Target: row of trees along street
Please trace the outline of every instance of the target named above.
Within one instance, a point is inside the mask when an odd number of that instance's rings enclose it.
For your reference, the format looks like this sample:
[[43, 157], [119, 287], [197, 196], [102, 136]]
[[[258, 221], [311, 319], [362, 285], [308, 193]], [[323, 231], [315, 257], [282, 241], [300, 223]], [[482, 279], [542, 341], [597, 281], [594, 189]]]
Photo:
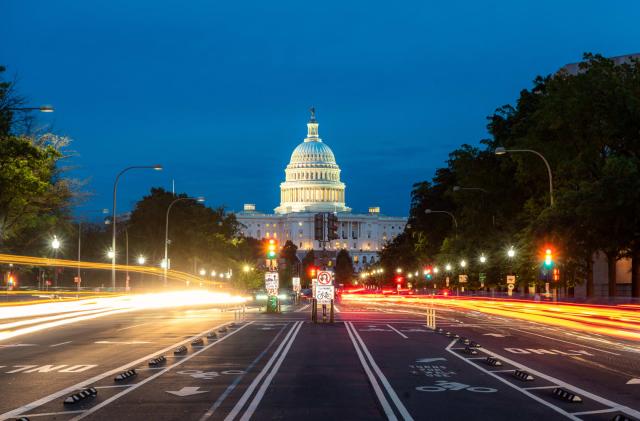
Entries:
[[[86, 183], [70, 177], [67, 169], [69, 158], [75, 154], [69, 148], [71, 139], [50, 132], [50, 128], [40, 128], [34, 112], [20, 108], [28, 108], [27, 100], [18, 94], [15, 81], [7, 79], [5, 67], [0, 67], [0, 253], [76, 259], [78, 251], [78, 235], [82, 236], [82, 260], [87, 261], [108, 263], [107, 253], [111, 247], [111, 225], [106, 225], [97, 212], [85, 215], [73, 215], [72, 209], [87, 200], [91, 192], [85, 191]], [[172, 269], [195, 273], [206, 270], [205, 280], [212, 280], [211, 271], [234, 273], [228, 282], [239, 288], [255, 288], [262, 285], [263, 276], [260, 270], [242, 271], [248, 265], [253, 266], [261, 257], [261, 244], [256, 240], [242, 237], [234, 215], [225, 213], [223, 208], [211, 208], [192, 200], [181, 200], [175, 204], [171, 212], [169, 255]], [[175, 195], [160, 188], [152, 188], [149, 194], [138, 201], [128, 218], [119, 215], [117, 238], [118, 263], [124, 264], [127, 234], [130, 264], [135, 265], [139, 256], [145, 256], [145, 264], [158, 266], [164, 257], [165, 218], [167, 207], [177, 197], [189, 197], [185, 194]], [[66, 268], [54, 276], [52, 268], [12, 267], [3, 264], [2, 272], [11, 271], [18, 275], [19, 285], [35, 286], [40, 275], [50, 279], [57, 278], [60, 286], [73, 286], [73, 278], [76, 274], [75, 268]], [[86, 270], [82, 274], [82, 285], [91, 287], [109, 284], [110, 273]], [[162, 281], [132, 273], [132, 286], [156, 286]], [[51, 247], [53, 236], [61, 241], [58, 249]]]
[[[563, 71], [535, 79], [531, 88], [522, 90], [515, 104], [500, 107], [488, 119], [489, 139], [482, 140], [479, 146], [464, 145], [450, 153], [445, 167], [437, 169], [432, 180], [419, 182], [413, 185], [409, 221], [405, 231], [383, 249], [380, 262], [390, 274], [397, 267], [422, 269], [425, 265], [437, 265], [441, 268], [450, 262], [460, 274], [458, 262], [464, 258], [468, 263], [469, 285], [478, 287], [478, 272], [487, 273], [487, 286], [504, 286], [506, 274], [516, 273], [521, 288], [527, 285], [541, 286], [545, 281], [541, 275], [544, 250], [553, 249], [554, 267], [560, 269], [560, 280], [555, 284], [570, 289], [579, 284], [585, 284], [588, 297], [594, 294], [594, 257], [598, 251], [605, 254], [608, 262], [608, 291], [610, 296], [616, 295], [616, 261], [622, 257], [632, 258], [632, 296], [640, 297], [640, 66], [636, 63], [617, 65], [602, 56], [586, 54], [577, 74], [569, 74]], [[530, 153], [494, 154], [497, 147], [536, 150], [547, 158], [553, 173], [555, 203], [550, 207], [547, 171], [542, 160]], [[425, 214], [426, 209], [450, 211], [457, 220], [457, 231], [449, 215], [437, 213]], [[517, 252], [512, 260], [506, 256], [509, 246]], [[487, 257], [483, 265], [478, 259], [482, 253]]]

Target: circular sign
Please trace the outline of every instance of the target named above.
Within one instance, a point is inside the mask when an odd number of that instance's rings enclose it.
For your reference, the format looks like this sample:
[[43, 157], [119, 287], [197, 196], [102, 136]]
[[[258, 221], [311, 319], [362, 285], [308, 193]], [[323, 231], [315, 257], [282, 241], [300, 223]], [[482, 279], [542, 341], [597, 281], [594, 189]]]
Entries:
[[317, 276], [317, 280], [319, 285], [330, 285], [332, 281], [332, 276], [331, 272], [327, 271], [319, 271]]
[[515, 287], [515, 285], [513, 284], [508, 284], [507, 286], [509, 290], [513, 290]]

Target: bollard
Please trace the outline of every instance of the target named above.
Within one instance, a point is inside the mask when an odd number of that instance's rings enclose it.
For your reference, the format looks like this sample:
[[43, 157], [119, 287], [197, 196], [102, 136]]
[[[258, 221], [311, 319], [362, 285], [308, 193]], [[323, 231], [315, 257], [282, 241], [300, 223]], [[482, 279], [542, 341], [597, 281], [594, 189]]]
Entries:
[[334, 324], [334, 301], [332, 298], [331, 302], [330, 315], [330, 323]]

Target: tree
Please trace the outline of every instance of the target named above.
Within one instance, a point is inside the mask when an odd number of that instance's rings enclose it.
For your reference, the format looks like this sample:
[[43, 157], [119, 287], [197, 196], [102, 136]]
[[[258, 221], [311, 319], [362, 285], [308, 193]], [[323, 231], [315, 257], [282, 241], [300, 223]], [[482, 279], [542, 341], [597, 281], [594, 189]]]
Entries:
[[353, 263], [351, 257], [349, 253], [346, 249], [341, 249], [336, 256], [335, 277], [337, 283], [346, 285], [351, 283], [353, 276], [354, 270]]
[[302, 259], [302, 278], [301, 276], [303, 282], [306, 287], [310, 285], [312, 278], [310, 274], [310, 268], [315, 266], [315, 255], [313, 249], [310, 249]]
[[298, 247], [291, 241], [287, 240], [280, 253], [280, 259], [283, 263], [279, 269], [279, 274], [281, 285], [291, 285], [293, 276], [299, 276], [299, 264], [300, 262], [296, 255]]

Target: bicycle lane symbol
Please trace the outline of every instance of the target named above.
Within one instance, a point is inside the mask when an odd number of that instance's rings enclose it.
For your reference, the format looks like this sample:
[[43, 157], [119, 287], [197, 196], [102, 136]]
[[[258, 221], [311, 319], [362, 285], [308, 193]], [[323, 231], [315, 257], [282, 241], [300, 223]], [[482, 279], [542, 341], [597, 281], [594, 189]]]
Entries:
[[194, 378], [198, 379], [211, 380], [221, 375], [238, 375], [245, 374], [245, 372], [241, 370], [226, 370], [219, 373], [215, 371], [205, 372], [201, 370], [184, 370], [176, 372], [177, 374], [188, 375]]
[[497, 389], [487, 387], [473, 386], [467, 385], [462, 383], [454, 382], [450, 382], [445, 380], [435, 381], [435, 385], [429, 386], [419, 386], [415, 389], [422, 392], [443, 392], [449, 390], [454, 391], [458, 391], [465, 390], [470, 392], [481, 393], [493, 393], [497, 392]]

